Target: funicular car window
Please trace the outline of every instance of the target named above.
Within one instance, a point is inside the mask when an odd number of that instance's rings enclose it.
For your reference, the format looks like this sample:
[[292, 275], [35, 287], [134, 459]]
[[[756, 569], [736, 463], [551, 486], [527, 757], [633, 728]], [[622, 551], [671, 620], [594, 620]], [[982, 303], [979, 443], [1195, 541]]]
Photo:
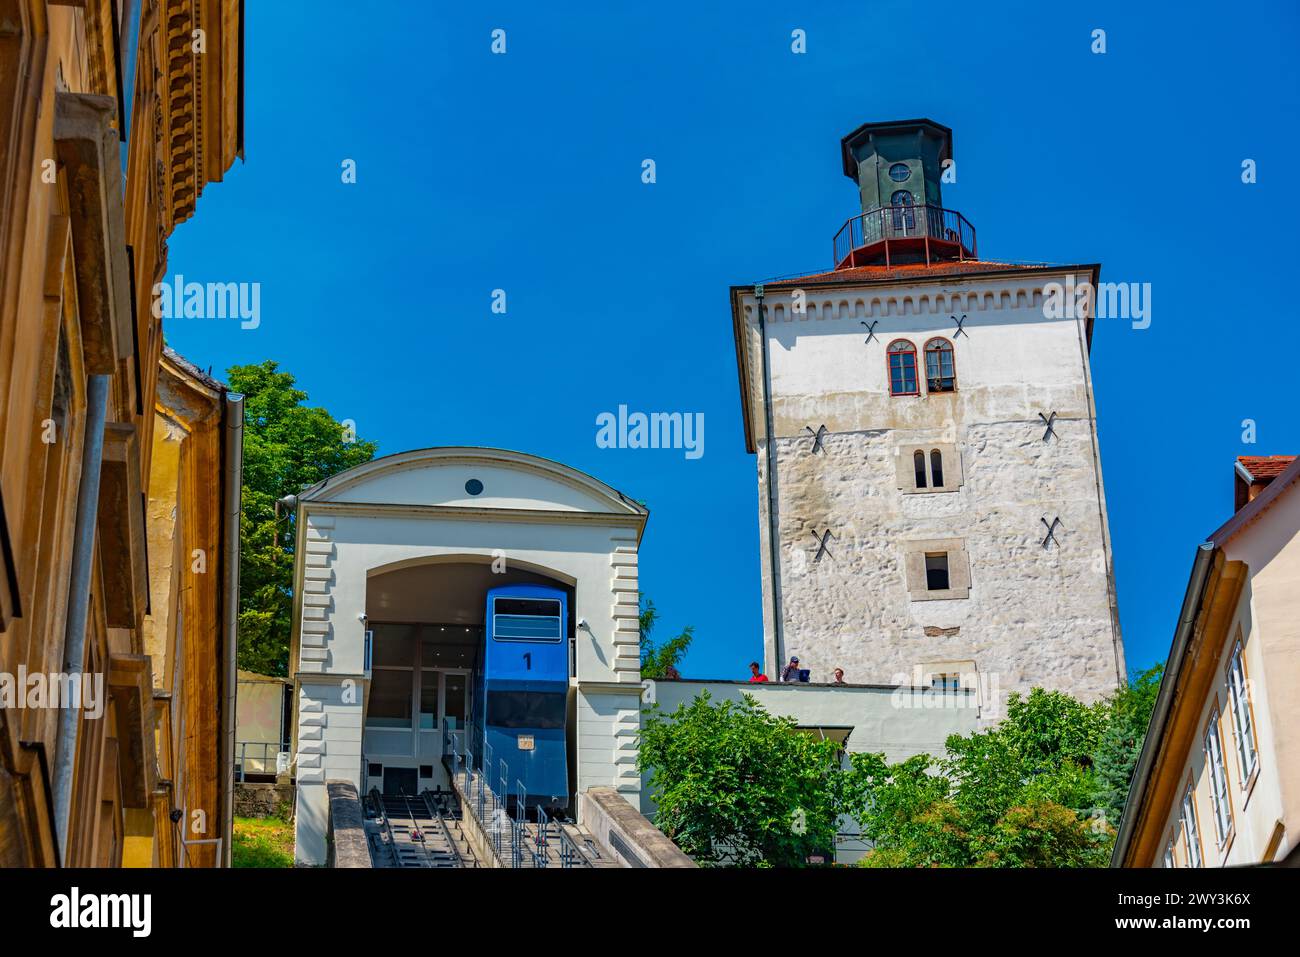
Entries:
[[524, 691], [489, 691], [487, 698], [487, 726], [494, 727], [530, 729], [560, 729], [564, 727], [565, 711], [565, 695], [561, 693]]
[[551, 599], [496, 598], [495, 602], [493, 635], [498, 640], [560, 641], [563, 637], [559, 601]]

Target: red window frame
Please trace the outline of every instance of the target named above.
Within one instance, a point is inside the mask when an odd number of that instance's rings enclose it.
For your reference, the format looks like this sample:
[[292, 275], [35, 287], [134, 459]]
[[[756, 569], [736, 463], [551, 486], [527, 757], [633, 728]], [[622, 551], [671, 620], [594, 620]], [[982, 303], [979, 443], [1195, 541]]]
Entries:
[[[928, 393], [948, 394], [957, 392], [957, 380], [955, 360], [955, 349], [951, 341], [943, 337], [935, 337], [926, 341], [922, 350], [922, 358], [925, 369], [925, 377]], [[946, 351], [949, 357], [952, 372], [951, 376], [952, 384], [951, 388], [934, 390], [930, 388], [931, 379], [928, 358], [931, 351], [941, 355]], [[942, 359], [940, 359], [940, 372], [942, 372]], [[932, 351], [931, 346], [937, 346]], [[939, 378], [943, 378], [942, 374]]]
[[[890, 342], [885, 351], [887, 380], [891, 396], [905, 396], [920, 395], [920, 376], [917, 361], [917, 350], [915, 344], [906, 339], [897, 339]], [[914, 387], [913, 391], [896, 391], [894, 382], [892, 358], [897, 355], [909, 357], [911, 364], [911, 376]], [[894, 347], [900, 344], [906, 346], [905, 350], [894, 351]]]

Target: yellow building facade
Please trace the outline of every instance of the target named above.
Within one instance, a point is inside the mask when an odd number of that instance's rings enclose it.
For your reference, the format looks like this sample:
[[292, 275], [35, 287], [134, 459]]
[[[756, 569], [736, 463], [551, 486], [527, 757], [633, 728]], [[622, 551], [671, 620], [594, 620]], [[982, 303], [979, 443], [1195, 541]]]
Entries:
[[205, 184], [219, 180], [242, 150], [242, 27], [239, 0], [0, 0], [0, 489], [0, 866], [220, 865], [229, 853], [228, 781], [233, 743], [233, 597], [237, 592], [239, 454], [243, 410], [237, 397], [165, 349], [150, 293], [167, 271], [167, 238], [193, 211]]

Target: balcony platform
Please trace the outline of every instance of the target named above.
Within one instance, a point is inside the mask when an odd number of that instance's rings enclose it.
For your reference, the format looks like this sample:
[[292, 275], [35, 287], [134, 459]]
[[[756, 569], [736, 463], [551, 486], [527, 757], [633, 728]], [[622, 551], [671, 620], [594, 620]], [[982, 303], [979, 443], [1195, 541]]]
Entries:
[[975, 228], [957, 211], [927, 205], [879, 207], [849, 218], [832, 240], [835, 269], [877, 264], [926, 263], [978, 259]]

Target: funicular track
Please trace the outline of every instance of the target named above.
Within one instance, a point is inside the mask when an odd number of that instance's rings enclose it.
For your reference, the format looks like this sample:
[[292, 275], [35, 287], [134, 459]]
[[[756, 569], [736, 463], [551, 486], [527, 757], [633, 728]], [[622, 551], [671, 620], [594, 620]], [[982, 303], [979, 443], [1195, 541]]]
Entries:
[[376, 867], [397, 868], [453, 868], [476, 867], [477, 863], [462, 833], [453, 795], [426, 791], [414, 796], [403, 793], [383, 795], [373, 787], [367, 798], [368, 828], [372, 860]]
[[485, 854], [495, 857], [499, 866], [520, 869], [618, 867], [618, 863], [582, 825], [554, 817], [539, 806], [529, 810], [523, 802], [522, 787], [515, 800], [504, 797], [500, 786], [495, 790], [487, 783], [483, 774], [465, 763], [450, 741], [443, 760], [468, 827], [476, 828], [488, 844]]

